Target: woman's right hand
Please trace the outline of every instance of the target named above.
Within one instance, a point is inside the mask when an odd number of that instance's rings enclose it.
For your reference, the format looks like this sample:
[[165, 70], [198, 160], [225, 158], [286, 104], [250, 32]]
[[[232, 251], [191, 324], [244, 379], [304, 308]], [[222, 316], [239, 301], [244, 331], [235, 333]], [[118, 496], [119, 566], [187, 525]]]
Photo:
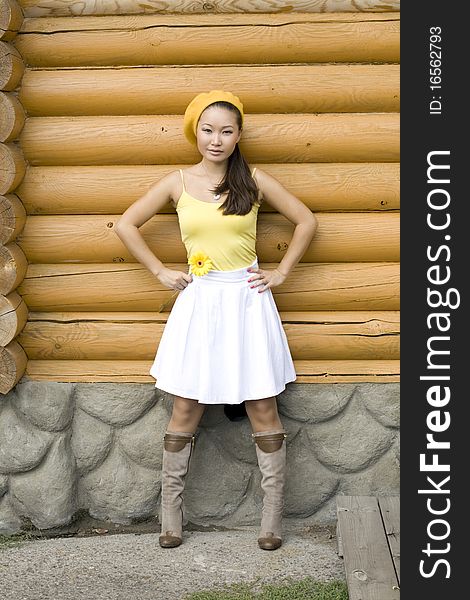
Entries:
[[165, 286], [175, 290], [184, 290], [188, 284], [192, 282], [192, 274], [184, 273], [184, 272], [171, 269], [164, 267], [159, 272], [156, 276], [161, 283]]

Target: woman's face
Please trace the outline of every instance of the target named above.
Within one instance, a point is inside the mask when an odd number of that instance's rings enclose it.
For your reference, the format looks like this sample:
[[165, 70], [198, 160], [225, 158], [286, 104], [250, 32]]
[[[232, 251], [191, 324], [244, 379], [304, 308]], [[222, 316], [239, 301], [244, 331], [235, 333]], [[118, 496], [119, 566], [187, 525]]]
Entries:
[[197, 127], [196, 136], [198, 149], [202, 156], [208, 160], [215, 162], [222, 162], [228, 159], [233, 152], [237, 143], [241, 136], [241, 131], [238, 126], [236, 114], [232, 111], [224, 108], [216, 107], [208, 107], [201, 115]]

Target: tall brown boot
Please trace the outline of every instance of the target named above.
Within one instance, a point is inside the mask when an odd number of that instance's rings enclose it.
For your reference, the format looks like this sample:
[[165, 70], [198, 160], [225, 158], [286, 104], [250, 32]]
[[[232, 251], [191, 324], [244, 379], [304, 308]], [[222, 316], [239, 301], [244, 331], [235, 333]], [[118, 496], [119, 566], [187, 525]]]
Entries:
[[256, 451], [260, 470], [262, 475], [261, 486], [264, 492], [261, 528], [258, 544], [261, 549], [268, 550], [274, 550], [280, 547], [282, 543], [281, 525], [284, 502], [284, 491], [286, 456], [286, 434], [284, 430], [276, 430], [272, 431], [252, 433], [256, 446]]
[[160, 546], [164, 548], [172, 548], [178, 546], [182, 543], [183, 503], [182, 493], [184, 489], [184, 480], [189, 468], [189, 464], [194, 444], [194, 433], [172, 432], [167, 431], [164, 436], [164, 444], [162, 468], [162, 481], [161, 504], [162, 517], [161, 532], [159, 539]]

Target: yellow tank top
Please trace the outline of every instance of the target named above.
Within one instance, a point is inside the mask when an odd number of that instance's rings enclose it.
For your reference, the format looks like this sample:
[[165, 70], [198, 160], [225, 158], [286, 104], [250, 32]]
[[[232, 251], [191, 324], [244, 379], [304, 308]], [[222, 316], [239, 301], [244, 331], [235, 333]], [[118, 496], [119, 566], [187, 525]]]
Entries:
[[[183, 173], [180, 168], [183, 190], [176, 207], [182, 239], [187, 251], [188, 258], [196, 252], [202, 252], [210, 257], [214, 270], [223, 271], [237, 270], [252, 264], [256, 258], [256, 228], [259, 203], [255, 203], [249, 213], [245, 215], [223, 215], [218, 208], [224, 202], [208, 202], [199, 200], [187, 193], [184, 183]], [[251, 176], [254, 176], [255, 168]]]

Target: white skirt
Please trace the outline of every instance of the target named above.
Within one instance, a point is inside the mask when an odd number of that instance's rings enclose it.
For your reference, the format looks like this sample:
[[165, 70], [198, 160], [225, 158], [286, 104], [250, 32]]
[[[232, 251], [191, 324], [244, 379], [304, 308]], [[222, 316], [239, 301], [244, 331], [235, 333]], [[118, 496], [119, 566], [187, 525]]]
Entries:
[[[150, 373], [156, 380], [155, 387], [181, 397], [193, 399], [205, 404], [239, 404], [246, 400], [259, 399], [275, 396], [284, 390], [287, 383], [296, 380], [296, 375], [285, 332], [270, 288], [260, 294], [247, 280], [254, 274], [247, 272], [248, 267], [232, 271], [210, 271], [204, 276], [192, 276], [192, 282], [178, 295], [165, 326]], [[250, 267], [259, 268], [256, 260]]]

